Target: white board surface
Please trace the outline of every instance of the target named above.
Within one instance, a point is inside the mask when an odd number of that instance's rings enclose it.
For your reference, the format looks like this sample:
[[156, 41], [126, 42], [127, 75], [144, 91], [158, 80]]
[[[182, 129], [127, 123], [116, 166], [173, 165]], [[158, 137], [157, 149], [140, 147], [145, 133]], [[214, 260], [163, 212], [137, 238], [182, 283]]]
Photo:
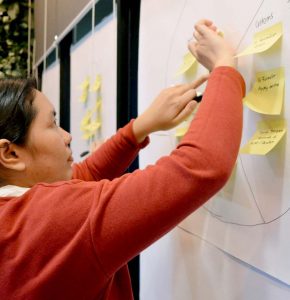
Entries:
[[56, 117], [59, 121], [59, 110], [60, 104], [59, 106], [60, 88], [59, 84], [60, 76], [60, 67], [59, 62], [58, 60], [53, 63], [53, 64], [43, 71], [42, 78], [42, 91], [51, 102], [53, 105], [55, 109], [56, 113]]
[[[187, 51], [187, 41], [192, 35], [194, 23], [202, 18], [208, 18], [214, 21], [239, 52], [251, 44], [254, 34], [279, 22], [283, 23], [283, 38], [271, 51], [239, 58], [238, 68], [246, 80], [247, 92], [253, 87], [255, 73], [281, 67], [285, 68], [285, 93], [283, 110], [280, 116], [261, 115], [244, 107], [244, 124], [242, 146], [248, 141], [255, 131], [259, 120], [285, 119], [289, 124], [290, 116], [290, 53], [290, 0], [233, 1], [221, 0], [222, 1], [206, 0], [201, 2], [193, 0], [161, 0], [157, 2], [152, 0], [143, 0], [141, 7], [139, 66], [139, 112], [142, 112], [162, 89], [174, 83], [187, 82], [206, 72], [204, 68], [198, 66], [197, 74], [193, 76], [174, 76], [182, 61], [182, 57]], [[180, 225], [191, 236], [199, 237], [225, 253], [245, 263], [244, 269], [251, 265], [251, 272], [258, 272], [283, 283], [290, 298], [290, 239], [288, 234], [290, 222], [290, 163], [289, 126], [288, 131], [283, 139], [274, 150], [265, 156], [249, 155], [239, 155], [233, 175], [224, 189]], [[173, 131], [153, 134], [151, 145], [140, 154], [141, 168], [153, 163], [161, 156], [170, 153], [177, 143]], [[189, 272], [196, 268], [203, 268], [202, 262], [198, 263], [195, 261], [187, 271]], [[177, 252], [174, 257], [177, 261], [175, 265], [182, 260], [182, 253]], [[144, 281], [149, 275], [149, 268], [142, 270]], [[176, 269], [170, 273], [174, 281], [174, 272], [180, 276], [180, 270]], [[202, 255], [194, 247], [191, 255]], [[142, 257], [143, 265], [146, 265], [147, 252]], [[241, 282], [236, 285], [237, 289], [248, 282]], [[220, 294], [215, 299], [227, 299]], [[213, 272], [212, 276], [218, 280], [218, 274]], [[238, 295], [235, 299], [249, 299]], [[163, 276], [161, 272], [155, 276]], [[170, 267], [173, 262], [168, 261]], [[213, 299], [209, 297], [201, 299]], [[266, 297], [262, 299], [274, 299]]]
[[102, 122], [101, 133], [99, 138], [106, 139], [116, 132], [116, 42], [116, 16], [113, 14], [104, 19], [95, 29], [93, 34], [85, 37], [71, 49], [71, 131], [73, 138], [71, 145], [75, 162], [81, 160], [80, 154], [89, 149], [89, 141], [82, 139], [83, 133], [80, 129], [80, 124], [88, 109], [91, 109], [95, 103], [95, 93], [90, 91], [88, 95], [87, 104], [81, 103], [80, 99], [82, 92], [81, 85], [88, 76], [90, 79], [90, 89], [93, 85], [97, 74], [101, 75], [102, 81], [100, 94], [102, 98]]

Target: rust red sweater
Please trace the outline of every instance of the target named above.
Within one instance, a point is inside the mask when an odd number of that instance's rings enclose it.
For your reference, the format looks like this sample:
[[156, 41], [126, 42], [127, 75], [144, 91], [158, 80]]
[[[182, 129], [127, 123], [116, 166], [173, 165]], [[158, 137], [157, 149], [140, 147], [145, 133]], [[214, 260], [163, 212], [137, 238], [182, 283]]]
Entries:
[[155, 165], [149, 166], [144, 170], [138, 170], [131, 174], [121, 175], [140, 150], [143, 145], [137, 145], [132, 132], [132, 122], [119, 131], [96, 152], [82, 163], [74, 167], [74, 180], [49, 184], [39, 183], [20, 197], [0, 197], [0, 299], [6, 300], [19, 299], [59, 300], [79, 299], [132, 299], [131, 287], [126, 262], [166, 233], [206, 201], [222, 187], [228, 178], [235, 163], [240, 143], [242, 128], [242, 99], [245, 89], [243, 79], [237, 71], [228, 67], [219, 67], [212, 72], [201, 104], [188, 132], [171, 155], [160, 159]]

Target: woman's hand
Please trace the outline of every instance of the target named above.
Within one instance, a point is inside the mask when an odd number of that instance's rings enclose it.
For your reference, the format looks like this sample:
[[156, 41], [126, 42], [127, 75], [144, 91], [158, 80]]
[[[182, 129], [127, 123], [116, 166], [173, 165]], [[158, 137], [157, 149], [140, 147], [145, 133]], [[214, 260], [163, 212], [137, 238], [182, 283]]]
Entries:
[[197, 104], [198, 103], [192, 99], [196, 96], [196, 89], [207, 80], [208, 76], [206, 75], [191, 83], [187, 84], [182, 84], [167, 88], [162, 91], [145, 112], [136, 119], [133, 124], [133, 131], [138, 143], [141, 143], [150, 133], [161, 130], [167, 130], [176, 126], [187, 118], [194, 110]]
[[188, 47], [191, 52], [201, 64], [205, 67], [210, 71], [215, 68], [219, 66], [227, 66], [234, 67], [236, 66], [236, 62], [234, 50], [217, 32], [217, 28], [212, 21], [206, 20], [200, 20], [195, 26], [195, 30], [193, 34], [196, 41], [190, 41]]

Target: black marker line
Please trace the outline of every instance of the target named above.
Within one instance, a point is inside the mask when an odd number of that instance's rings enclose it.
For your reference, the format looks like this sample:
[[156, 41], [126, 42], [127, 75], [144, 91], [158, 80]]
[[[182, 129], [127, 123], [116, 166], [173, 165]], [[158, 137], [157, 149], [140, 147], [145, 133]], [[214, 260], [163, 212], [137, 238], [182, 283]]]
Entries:
[[218, 251], [229, 257], [235, 261], [243, 265], [260, 274], [284, 285], [289, 288], [289, 284], [282, 280], [274, 276], [273, 276], [265, 271], [256, 267], [245, 261], [237, 256], [235, 256], [228, 251], [227, 251], [222, 248], [196, 234], [195, 234], [184, 228], [180, 225], [176, 227], [185, 233], [186, 233], [201, 240], [201, 241], [217, 250]]
[[[245, 171], [245, 170], [242, 159], [241, 158], [239, 154], [239, 158], [241, 165], [243, 174], [244, 174], [247, 184], [251, 193], [256, 207], [262, 220], [263, 220], [264, 224], [266, 224], [266, 222], [261, 210], [259, 206], [252, 188], [249, 180]], [[248, 32], [251, 26], [260, 10], [265, 1], [266, 0], [262, 0], [254, 15], [246, 29], [236, 48], [236, 52], [238, 50], [241, 44]]]
[[249, 180], [246, 174], [243, 163], [242, 164], [242, 159], [240, 155], [239, 156], [239, 157], [242, 169], [243, 172], [247, 183], [254, 200], [254, 202], [262, 219], [266, 224], [265, 219], [260, 209], [254, 193]]
[[165, 74], [165, 88], [168, 84], [167, 76], [168, 74], [169, 62], [171, 55], [175, 38], [176, 32], [183, 15], [186, 5], [188, 1], [189, 0], [185, 0], [181, 11], [179, 16], [178, 17], [177, 23], [175, 27], [173, 32], [171, 41], [169, 45], [169, 53], [167, 58]]
[[242, 37], [237, 46], [235, 50], [237, 51], [239, 48], [241, 44], [249, 30], [249, 29], [256, 17], [262, 6], [265, 1], [266, 0], [262, 0], [262, 1], [254, 15]]
[[273, 219], [269, 221], [265, 221], [264, 223], [246, 224], [243, 224], [235, 222], [227, 221], [220, 218], [219, 215], [216, 214], [212, 212], [204, 206], [201, 207], [213, 216], [212, 217], [216, 218], [219, 221], [226, 224], [234, 225], [244, 227], [255, 227], [263, 225], [267, 225], [272, 223], [278, 220], [288, 213], [290, 211], [290, 207], [289, 207], [280, 215]]

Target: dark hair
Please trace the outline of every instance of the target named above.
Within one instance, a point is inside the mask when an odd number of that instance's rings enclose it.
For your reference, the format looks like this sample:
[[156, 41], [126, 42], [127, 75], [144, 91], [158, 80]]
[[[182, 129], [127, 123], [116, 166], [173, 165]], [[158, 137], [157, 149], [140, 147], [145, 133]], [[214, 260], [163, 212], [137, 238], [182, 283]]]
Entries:
[[3, 138], [20, 145], [25, 144], [29, 127], [34, 118], [35, 118], [36, 112], [32, 105], [35, 97], [35, 91], [37, 88], [37, 84], [34, 78], [25, 79], [21, 78], [7, 78], [3, 79], [0, 79], [0, 138]]

